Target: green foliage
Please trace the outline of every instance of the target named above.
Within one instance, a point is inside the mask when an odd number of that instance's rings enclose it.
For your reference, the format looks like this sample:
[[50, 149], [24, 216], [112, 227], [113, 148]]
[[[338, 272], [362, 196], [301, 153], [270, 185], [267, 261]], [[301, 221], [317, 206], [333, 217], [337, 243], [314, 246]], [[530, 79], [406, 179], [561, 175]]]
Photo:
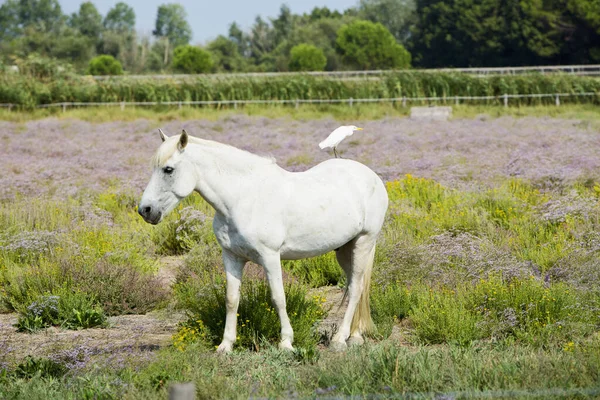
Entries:
[[357, 69], [391, 69], [406, 68], [410, 67], [411, 59], [410, 53], [401, 45], [397, 43], [393, 36], [382, 24], [359, 20], [351, 23], [340, 28], [337, 35], [337, 45], [346, 61]]
[[293, 47], [291, 50], [290, 55], [289, 69], [293, 71], [323, 71], [327, 63], [327, 60], [322, 50], [310, 44], [301, 44]]
[[[265, 282], [249, 280], [242, 285], [241, 295], [238, 313], [237, 333], [238, 337], [237, 344], [243, 347], [258, 350], [262, 347], [264, 342], [277, 343], [280, 339], [280, 327], [279, 318], [271, 301], [270, 289]], [[187, 300], [186, 310], [189, 314], [189, 319], [181, 325], [179, 332], [175, 335], [174, 340], [175, 345], [183, 348], [186, 343], [205, 339], [216, 346], [220, 342], [223, 333], [226, 309], [225, 296], [225, 284], [211, 287], [207, 287], [193, 299]], [[321, 305], [324, 300], [317, 296], [307, 300], [307, 291], [300, 285], [288, 285], [285, 289], [287, 310], [294, 333], [294, 345], [307, 348], [315, 347], [319, 339], [314, 325], [323, 317], [324, 313]]]
[[410, 291], [398, 282], [394, 282], [386, 285], [374, 285], [371, 291], [371, 301], [372, 317], [379, 335], [387, 337], [391, 334], [393, 325], [408, 317], [412, 307], [417, 302], [414, 291]]
[[92, 59], [89, 64], [88, 69], [88, 73], [91, 75], [121, 75], [123, 71], [121, 63], [112, 56], [110, 55], [101, 55]]
[[[600, 33], [593, 21], [598, 19], [598, 6], [589, 14], [571, 11], [589, 9], [591, 2], [575, 0], [552, 3], [532, 2], [510, 2], [499, 7], [500, 3], [494, 0], [479, 2], [468, 0], [449, 2], [416, 0], [417, 23], [413, 30], [414, 38], [412, 51], [417, 65], [428, 67], [465, 67], [573, 63], [590, 63], [598, 59], [598, 46], [590, 43], [599, 43]], [[567, 35], [564, 26], [571, 26]]]
[[414, 325], [416, 337], [423, 343], [430, 344], [448, 343], [461, 345], [465, 345], [483, 337], [483, 332], [478, 323], [480, 319], [474, 310], [468, 308], [466, 299], [467, 291], [463, 290], [451, 290], [442, 288], [437, 290], [432, 289], [419, 291], [417, 301], [410, 313], [410, 320]]
[[50, 378], [60, 378], [68, 372], [68, 368], [62, 364], [53, 360], [46, 358], [40, 358], [29, 356], [27, 356], [24, 361], [17, 366], [14, 372], [15, 377], [23, 379], [31, 379], [35, 377]]
[[210, 71], [213, 67], [213, 61], [210, 53], [198, 47], [189, 45], [175, 47], [173, 61], [173, 68], [177, 71], [190, 74], [211, 72]]
[[[348, 80], [328, 77], [307, 76], [302, 74], [282, 77], [234, 77], [225, 80], [200, 77], [172, 80], [134, 79], [124, 78], [97, 81], [82, 77], [71, 77], [67, 80], [58, 79], [47, 82], [24, 77], [20, 75], [0, 75], [0, 102], [17, 104], [25, 107], [67, 100], [87, 102], [126, 101], [148, 101], [229, 100], [272, 100], [327, 99], [413, 97], [444, 97], [453, 102], [453, 96], [500, 96], [500, 98], [488, 100], [487, 104], [502, 104], [502, 94], [573, 93], [600, 92], [600, 81], [594, 78], [569, 75], [545, 75], [541, 74], [479, 77], [459, 74], [403, 71], [387, 73], [377, 80], [360, 78]], [[511, 99], [510, 104], [515, 106], [524, 105], [554, 104], [554, 99], [549, 97], [537, 98], [533, 97], [528, 99]], [[598, 103], [599, 96], [561, 98], [561, 103]]]
[[336, 285], [342, 283], [344, 279], [344, 274], [337, 261], [334, 253], [331, 252], [321, 256], [298, 260], [283, 260], [282, 263], [283, 268], [299, 279], [304, 283], [312, 287], [318, 287], [330, 285]]
[[[149, 253], [153, 246], [146, 224], [140, 220], [132, 204], [136, 201], [130, 196], [109, 192], [99, 194], [95, 204], [74, 199], [63, 201], [42, 199], [16, 200], [0, 204], [0, 272], [0, 300], [3, 309], [9, 311], [20, 310], [25, 316], [27, 307], [48, 294], [60, 296], [67, 314], [72, 315], [72, 324], [77, 326], [94, 324], [98, 316], [92, 310], [99, 304], [105, 314], [143, 313], [153, 309], [165, 300], [167, 291], [154, 275], [156, 263]], [[37, 328], [41, 320], [46, 324], [56, 317], [49, 315], [36, 322], [35, 315], [29, 315], [25, 323]], [[83, 303], [65, 304], [68, 299], [81, 301], [94, 299], [93, 305]], [[70, 320], [63, 314], [60, 324]]]
[[132, 7], [123, 2], [118, 2], [115, 6], [110, 9], [106, 15], [103, 22], [104, 27], [108, 30], [123, 32], [132, 32], [135, 28], [135, 13]]
[[187, 15], [185, 9], [181, 4], [172, 3], [170, 4], [164, 4], [158, 7], [157, 15], [153, 35], [157, 37], [164, 37], [168, 38], [170, 44], [174, 47], [185, 45], [189, 43], [192, 37], [192, 32], [188, 22], [186, 21]]
[[103, 28], [102, 21], [102, 17], [93, 3], [88, 1], [80, 4], [79, 12], [73, 14], [70, 19], [70, 25], [76, 29], [82, 34], [98, 41]]
[[411, 36], [410, 30], [416, 24], [415, 1], [393, 0], [360, 0], [359, 11], [359, 16], [363, 19], [380, 23], [390, 31], [397, 41], [403, 44], [407, 43]]
[[218, 72], [236, 72], [244, 70], [245, 59], [241, 56], [238, 44], [232, 39], [219, 35], [216, 39], [208, 44], [207, 48], [212, 55], [215, 61], [214, 64]]
[[85, 293], [75, 292], [60, 290], [58, 295], [46, 295], [37, 297], [34, 301], [25, 308], [21, 308], [19, 319], [16, 326], [19, 331], [26, 332], [35, 332], [41, 329], [51, 326], [60, 326], [69, 329], [85, 329], [104, 325], [107, 320], [101, 308], [95, 305], [95, 301], [91, 300]]
[[212, 229], [212, 219], [207, 217], [205, 213], [199, 209], [193, 198], [189, 200], [186, 200], [182, 207], [173, 211], [169, 217], [153, 230], [152, 238], [157, 246], [157, 251], [160, 254], [173, 255], [178, 255], [186, 253], [199, 244], [203, 244], [216, 243]]
[[[548, 196], [532, 186], [517, 180], [509, 180], [502, 187], [486, 192], [458, 192], [446, 189], [433, 181], [408, 175], [402, 181], [388, 182], [387, 186], [391, 201], [392, 218], [402, 232], [417, 241], [426, 241], [430, 238], [445, 232], [455, 235], [465, 232], [486, 240], [490, 247], [506, 248], [517, 258], [531, 262], [543, 271], [547, 271], [559, 260], [567, 257], [572, 250], [576, 240], [573, 232], [587, 224], [586, 219], [575, 213], [557, 221], [551, 220], [540, 215], [538, 209], [539, 205], [550, 200]], [[449, 264], [453, 269], [470, 264], [467, 259], [456, 259]], [[589, 189], [583, 196], [594, 196], [593, 189]], [[480, 251], [487, 251], [483, 246]]]

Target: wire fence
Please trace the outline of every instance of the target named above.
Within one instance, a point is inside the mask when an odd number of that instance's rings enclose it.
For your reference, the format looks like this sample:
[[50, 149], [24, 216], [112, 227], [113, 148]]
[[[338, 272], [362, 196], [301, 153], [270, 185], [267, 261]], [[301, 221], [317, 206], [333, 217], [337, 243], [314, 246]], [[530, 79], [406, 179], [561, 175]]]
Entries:
[[[494, 102], [508, 108], [511, 99], [537, 99], [548, 98], [553, 99], [556, 106], [561, 106], [561, 98], [596, 97], [600, 100], [600, 92], [586, 92], [582, 93], [560, 93], [538, 94], [506, 94], [494, 96], [450, 96], [428, 97], [403, 97], [381, 98], [362, 98], [356, 99], [352, 98], [338, 99], [276, 99], [254, 100], [205, 100], [201, 101], [129, 102], [65, 102], [35, 105], [35, 108], [62, 108], [64, 113], [68, 108], [85, 107], [119, 107], [123, 110], [127, 107], [135, 106], [139, 107], [152, 106], [168, 106], [181, 108], [185, 106], [232, 106], [235, 110], [238, 106], [251, 105], [292, 105], [296, 108], [304, 104], [345, 104], [352, 108], [354, 104], [369, 103], [388, 103], [397, 104], [406, 107], [410, 104], [437, 103], [460, 105], [467, 103]], [[21, 105], [8, 103], [2, 103], [0, 107], [15, 110], [20, 109]]]
[[[368, 70], [364, 71], [320, 71], [298, 72], [272, 72], [238, 73], [197, 74], [141, 75], [101, 76], [92, 76], [97, 80], [139, 79], [166, 80], [188, 80], [202, 78], [215, 79], [248, 78], [264, 78], [305, 75], [310, 76], [326, 77], [348, 79], [353, 78], [380, 77], [390, 73], [399, 72], [398, 70]], [[563, 73], [577, 75], [596, 76], [600, 76], [600, 64], [592, 65], [537, 66], [511, 67], [467, 68], [416, 69], [404, 70], [399, 71], [437, 73], [441, 72], [448, 73], [459, 73], [482, 76], [489, 75], [511, 75], [533, 73], [550, 74]]]

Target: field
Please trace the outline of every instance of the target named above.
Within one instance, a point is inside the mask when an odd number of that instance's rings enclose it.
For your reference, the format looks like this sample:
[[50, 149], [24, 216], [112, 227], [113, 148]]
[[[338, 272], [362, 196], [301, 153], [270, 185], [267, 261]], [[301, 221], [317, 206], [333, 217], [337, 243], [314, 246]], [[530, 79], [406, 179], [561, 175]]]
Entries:
[[[58, 116], [15, 114], [0, 123], [0, 309], [0, 398], [45, 399], [166, 398], [171, 383], [193, 381], [199, 398], [297, 397], [500, 398], [584, 398], [600, 394], [600, 111], [573, 105], [558, 116], [555, 108], [507, 109], [507, 115], [498, 115], [494, 108], [458, 109], [453, 120], [446, 122], [413, 121], [393, 111], [330, 113], [264, 110], [260, 112], [136, 112], [109, 115], [87, 109]], [[332, 254], [309, 260], [284, 263], [288, 308], [296, 334], [295, 353], [277, 351], [278, 325], [260, 267], [248, 264], [243, 283], [237, 345], [232, 356], [215, 355], [224, 317], [224, 279], [219, 250], [211, 231], [211, 208], [195, 194], [159, 226], [148, 226], [136, 213], [136, 205], [151, 173], [150, 159], [160, 142], [157, 127], [172, 135], [184, 128], [192, 135], [223, 142], [262, 155], [272, 156], [286, 169], [299, 172], [332, 156], [316, 145], [343, 121], [365, 128], [339, 145], [341, 155], [367, 164], [385, 180], [391, 203], [376, 255], [371, 308], [378, 331], [362, 346], [334, 354], [326, 346], [335, 328], [345, 282]]]

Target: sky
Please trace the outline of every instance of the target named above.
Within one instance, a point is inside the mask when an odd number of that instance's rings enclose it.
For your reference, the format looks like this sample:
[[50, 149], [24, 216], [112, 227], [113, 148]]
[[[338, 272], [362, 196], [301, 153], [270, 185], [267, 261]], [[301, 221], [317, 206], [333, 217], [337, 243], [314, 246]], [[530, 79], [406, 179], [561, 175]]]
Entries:
[[[138, 32], [150, 35], [154, 27], [157, 10], [160, 5], [168, 3], [179, 3], [186, 9], [188, 20], [193, 32], [192, 44], [204, 44], [222, 34], [226, 35], [230, 24], [235, 21], [243, 30], [248, 31], [258, 14], [265, 19], [278, 16], [280, 7], [283, 3], [287, 4], [295, 15], [310, 11], [315, 7], [322, 7], [326, 6], [332, 10], [342, 11], [358, 4], [359, 0], [216, 0], [212, 1], [192, 0], [181, 0], [177, 1], [165, 0], [121, 0], [133, 8], [136, 15], [136, 27]], [[58, 0], [64, 13], [69, 15], [78, 10], [82, 0]], [[120, 0], [91, 0], [103, 16]]]

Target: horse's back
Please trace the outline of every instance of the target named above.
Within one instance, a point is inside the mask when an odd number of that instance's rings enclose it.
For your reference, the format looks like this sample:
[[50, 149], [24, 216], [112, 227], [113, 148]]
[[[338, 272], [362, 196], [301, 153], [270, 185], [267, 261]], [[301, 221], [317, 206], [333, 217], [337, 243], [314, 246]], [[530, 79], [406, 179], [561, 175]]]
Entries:
[[[289, 176], [289, 188], [292, 195], [289, 200], [287, 214], [294, 217], [295, 226], [288, 226], [288, 233], [304, 230], [314, 237], [318, 237], [335, 248], [359, 235], [367, 233], [377, 235], [382, 227], [388, 204], [387, 192], [382, 181], [376, 173], [366, 166], [358, 162], [344, 159], [332, 159], [321, 163], [303, 173], [294, 173]], [[297, 223], [299, 219], [303, 220], [302, 224]]]

